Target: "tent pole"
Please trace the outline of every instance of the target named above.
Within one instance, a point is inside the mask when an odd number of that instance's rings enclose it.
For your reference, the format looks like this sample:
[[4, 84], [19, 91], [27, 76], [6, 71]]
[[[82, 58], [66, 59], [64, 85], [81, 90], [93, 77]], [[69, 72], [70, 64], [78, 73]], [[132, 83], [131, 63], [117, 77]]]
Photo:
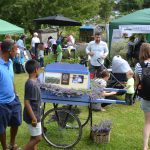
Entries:
[[59, 27], [57, 27], [57, 40], [59, 37]]
[[109, 24], [109, 42], [108, 40], [109, 46], [109, 60], [110, 58], [111, 54], [110, 56], [111, 49], [111, 45], [112, 39], [113, 29], [111, 28], [111, 24]]

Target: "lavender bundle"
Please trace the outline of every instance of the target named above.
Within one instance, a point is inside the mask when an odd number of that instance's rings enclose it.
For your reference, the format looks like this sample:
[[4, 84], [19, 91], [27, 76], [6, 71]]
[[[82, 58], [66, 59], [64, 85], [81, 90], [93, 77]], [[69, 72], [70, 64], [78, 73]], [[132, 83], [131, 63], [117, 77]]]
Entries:
[[95, 125], [92, 127], [92, 131], [96, 133], [109, 133], [111, 129], [112, 123], [113, 122], [109, 120], [106, 120], [102, 121], [99, 125]]
[[40, 84], [40, 88], [44, 90], [49, 91], [53, 94], [57, 96], [75, 97], [80, 96], [85, 94], [89, 95], [90, 99], [93, 100], [103, 97], [101, 96], [102, 94], [103, 89], [99, 83], [94, 80], [91, 80], [91, 88], [89, 89], [84, 89], [86, 90], [81, 89], [77, 90], [73, 89], [63, 88], [57, 85], [42, 83]]
[[80, 96], [84, 94], [85, 93], [79, 90], [64, 88], [63, 88], [59, 86], [50, 84], [46, 84], [42, 83], [44, 84], [40, 84], [40, 88], [44, 90], [49, 91], [53, 94], [57, 96], [61, 96], [72, 97]]
[[90, 90], [87, 91], [87, 93], [91, 99], [91, 100], [95, 100], [101, 98], [102, 98], [103, 87], [97, 82], [93, 79], [92, 81], [91, 79], [91, 86]]

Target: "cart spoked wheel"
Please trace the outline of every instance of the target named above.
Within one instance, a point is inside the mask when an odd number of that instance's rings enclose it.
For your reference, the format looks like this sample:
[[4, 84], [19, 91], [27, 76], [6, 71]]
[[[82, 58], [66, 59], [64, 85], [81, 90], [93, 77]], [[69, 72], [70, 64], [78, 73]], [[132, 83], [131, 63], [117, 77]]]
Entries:
[[[81, 123], [81, 126], [84, 127], [89, 121], [90, 117], [89, 108], [88, 107], [78, 106], [72, 106], [70, 110], [70, 111], [78, 117]], [[66, 106], [65, 106], [66, 108], [68, 107]], [[85, 114], [86, 111], [86, 116]]]
[[78, 143], [80, 141], [82, 133], [82, 128], [80, 120], [79, 120], [77, 116], [70, 111], [66, 109], [60, 108], [53, 108], [55, 109], [48, 110], [43, 116], [41, 121], [42, 123], [43, 136], [47, 143], [57, 148], [68, 148], [72, 147]]

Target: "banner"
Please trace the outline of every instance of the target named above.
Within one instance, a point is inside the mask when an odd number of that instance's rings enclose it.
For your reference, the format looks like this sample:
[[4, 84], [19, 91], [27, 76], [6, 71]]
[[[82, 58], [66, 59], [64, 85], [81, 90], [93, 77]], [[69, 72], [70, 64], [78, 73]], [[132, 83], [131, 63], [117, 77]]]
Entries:
[[150, 33], [150, 25], [121, 25], [120, 24], [119, 29], [122, 33], [122, 34], [125, 33]]

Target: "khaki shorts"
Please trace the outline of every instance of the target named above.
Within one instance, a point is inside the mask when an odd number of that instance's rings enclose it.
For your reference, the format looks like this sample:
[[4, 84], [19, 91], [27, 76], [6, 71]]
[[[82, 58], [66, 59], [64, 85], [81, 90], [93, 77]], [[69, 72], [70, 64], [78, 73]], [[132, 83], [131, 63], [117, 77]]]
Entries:
[[41, 122], [37, 123], [37, 125], [38, 126], [34, 127], [30, 124], [28, 124], [28, 126], [30, 133], [31, 136], [38, 136], [42, 134]]

